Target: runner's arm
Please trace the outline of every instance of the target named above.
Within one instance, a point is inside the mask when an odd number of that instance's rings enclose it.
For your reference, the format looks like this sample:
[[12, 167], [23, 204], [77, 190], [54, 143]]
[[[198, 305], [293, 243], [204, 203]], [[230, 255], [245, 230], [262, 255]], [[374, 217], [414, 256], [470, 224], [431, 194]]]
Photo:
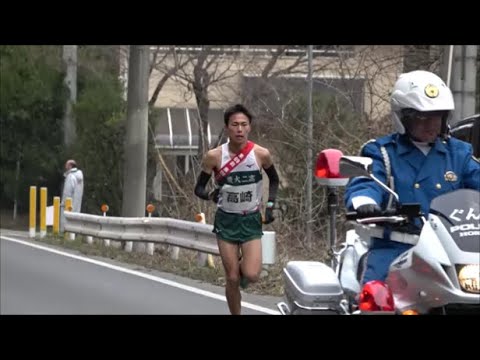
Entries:
[[197, 182], [194, 191], [195, 195], [202, 199], [206, 200], [210, 200], [212, 195], [210, 192], [210, 195], [206, 189], [207, 184], [211, 177], [212, 172], [216, 165], [216, 160], [213, 150], [207, 152], [202, 162], [202, 169], [197, 179]]
[[279, 178], [274, 165], [272, 164], [269, 168], [265, 169], [265, 171], [269, 179], [269, 191], [268, 202], [271, 203], [275, 203], [276, 198], [279, 185]]
[[[269, 179], [269, 190], [268, 203], [272, 203], [271, 208], [275, 202], [278, 190], [279, 184], [279, 179], [278, 174], [273, 163], [272, 157], [268, 149], [263, 148], [261, 154], [262, 164], [265, 171]], [[268, 207], [271, 204], [267, 204]]]

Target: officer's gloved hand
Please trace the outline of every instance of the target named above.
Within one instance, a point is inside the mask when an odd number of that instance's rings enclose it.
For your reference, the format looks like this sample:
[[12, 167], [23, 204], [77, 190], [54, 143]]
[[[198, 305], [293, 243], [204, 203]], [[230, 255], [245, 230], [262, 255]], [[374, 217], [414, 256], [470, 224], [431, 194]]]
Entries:
[[265, 212], [265, 217], [263, 222], [264, 224], [268, 224], [272, 223], [275, 219], [273, 215], [273, 203], [268, 203]]
[[381, 215], [382, 210], [381, 209], [377, 204], [367, 204], [359, 206], [356, 210], [357, 214], [357, 215], [361, 217], [370, 217], [377, 216]]

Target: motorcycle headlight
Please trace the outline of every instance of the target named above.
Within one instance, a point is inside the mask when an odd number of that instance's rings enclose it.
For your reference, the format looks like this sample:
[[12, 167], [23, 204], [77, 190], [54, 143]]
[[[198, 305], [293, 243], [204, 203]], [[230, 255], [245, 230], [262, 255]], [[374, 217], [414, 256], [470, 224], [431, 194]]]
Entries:
[[458, 279], [461, 286], [464, 291], [469, 292], [476, 293], [480, 293], [480, 267], [477, 263], [477, 265], [466, 265], [460, 268], [458, 275]]

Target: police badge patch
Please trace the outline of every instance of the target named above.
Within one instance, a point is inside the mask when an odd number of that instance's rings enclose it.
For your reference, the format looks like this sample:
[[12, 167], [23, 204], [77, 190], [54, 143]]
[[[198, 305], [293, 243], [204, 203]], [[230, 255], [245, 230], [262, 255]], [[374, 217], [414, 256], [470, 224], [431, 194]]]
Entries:
[[453, 171], [449, 171], [445, 173], [444, 177], [446, 181], [453, 182], [457, 181], [457, 176]]
[[435, 98], [438, 97], [439, 93], [439, 89], [435, 85], [429, 84], [427, 84], [424, 90], [426, 95], [431, 98]]

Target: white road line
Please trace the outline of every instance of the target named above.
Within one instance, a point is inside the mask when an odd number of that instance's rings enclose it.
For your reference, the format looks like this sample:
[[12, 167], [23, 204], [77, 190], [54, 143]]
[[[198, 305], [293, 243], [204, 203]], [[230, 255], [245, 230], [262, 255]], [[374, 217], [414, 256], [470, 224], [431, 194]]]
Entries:
[[[225, 296], [183, 284], [170, 280], [162, 278], [141, 272], [125, 268], [104, 262], [77, 255], [72, 254], [40, 245], [17, 239], [1, 235], [0, 238], [53, 253], [101, 266], [111, 269], [134, 275], [171, 286], [187, 291], [226, 302]], [[278, 311], [250, 303], [242, 301], [241, 305], [246, 308], [272, 315], [280, 315]]]

